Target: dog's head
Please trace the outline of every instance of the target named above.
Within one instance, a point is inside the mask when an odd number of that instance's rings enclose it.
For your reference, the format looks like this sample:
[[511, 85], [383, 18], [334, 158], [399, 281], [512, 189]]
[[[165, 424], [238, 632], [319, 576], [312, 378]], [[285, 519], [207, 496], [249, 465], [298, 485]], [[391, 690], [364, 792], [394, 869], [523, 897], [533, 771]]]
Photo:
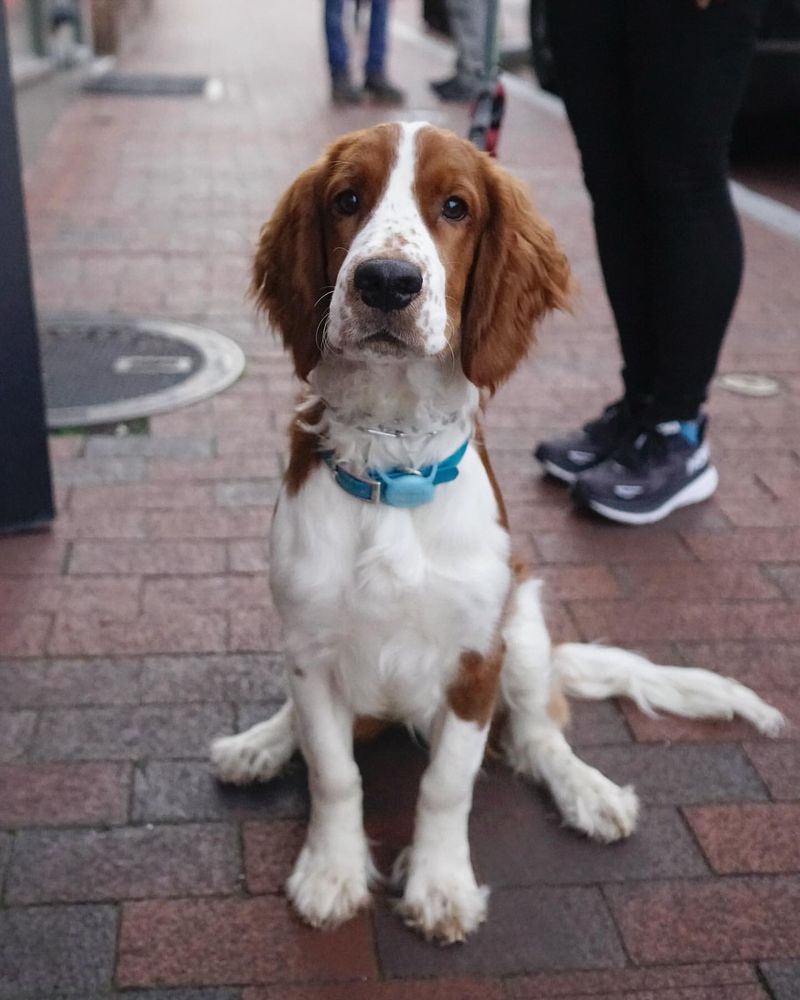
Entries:
[[548, 311], [568, 304], [569, 268], [552, 230], [535, 210], [523, 186], [488, 157], [452, 133], [423, 124], [385, 124], [347, 135], [335, 142], [319, 162], [303, 173], [283, 196], [261, 235], [253, 271], [253, 293], [291, 349], [298, 376], [306, 379], [325, 351], [385, 364], [413, 357], [460, 357], [465, 374], [475, 385], [493, 390], [513, 371], [532, 343], [534, 324]]

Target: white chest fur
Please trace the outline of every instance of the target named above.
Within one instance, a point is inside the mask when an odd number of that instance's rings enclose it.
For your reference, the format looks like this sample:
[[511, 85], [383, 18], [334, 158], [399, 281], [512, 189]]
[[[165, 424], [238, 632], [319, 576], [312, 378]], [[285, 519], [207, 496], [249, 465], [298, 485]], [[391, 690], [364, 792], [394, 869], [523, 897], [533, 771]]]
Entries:
[[438, 487], [432, 503], [412, 511], [365, 503], [346, 494], [333, 480], [327, 467], [317, 468], [297, 495], [281, 497], [273, 524], [271, 565], [273, 594], [283, 621], [286, 647], [293, 665], [304, 670], [331, 669], [345, 701], [358, 714], [398, 718], [425, 729], [457, 667], [462, 650], [487, 651], [493, 642], [510, 582], [508, 533], [499, 525], [495, 497], [482, 463], [472, 446], [462, 460], [458, 479]]

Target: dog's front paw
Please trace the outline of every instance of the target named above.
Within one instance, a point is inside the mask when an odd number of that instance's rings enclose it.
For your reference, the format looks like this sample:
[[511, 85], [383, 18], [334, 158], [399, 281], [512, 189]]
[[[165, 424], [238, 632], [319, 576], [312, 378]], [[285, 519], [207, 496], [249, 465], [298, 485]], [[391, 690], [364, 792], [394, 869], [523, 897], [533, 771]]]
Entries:
[[257, 739], [252, 737], [248, 731], [236, 735], [218, 738], [212, 742], [210, 749], [210, 757], [213, 769], [217, 777], [223, 782], [241, 785], [257, 781], [265, 782], [270, 780], [282, 769], [291, 753], [291, 747], [286, 747], [285, 742], [269, 741], [263, 738]]
[[306, 845], [302, 850], [287, 884], [287, 893], [296, 910], [305, 921], [315, 927], [332, 928], [355, 916], [358, 911], [370, 904], [369, 881], [370, 863], [367, 849], [360, 850], [331, 852], [311, 849]]
[[620, 787], [597, 770], [581, 761], [576, 761], [576, 766], [568, 780], [551, 789], [566, 823], [570, 826], [601, 842], [610, 843], [627, 837], [633, 832], [638, 818], [639, 804], [636, 794], [631, 786]]
[[489, 890], [484, 886], [477, 886], [471, 867], [439, 863], [415, 866], [412, 858], [411, 869], [402, 900], [397, 904], [398, 911], [408, 926], [422, 933], [425, 938], [447, 944], [462, 941], [486, 919]]

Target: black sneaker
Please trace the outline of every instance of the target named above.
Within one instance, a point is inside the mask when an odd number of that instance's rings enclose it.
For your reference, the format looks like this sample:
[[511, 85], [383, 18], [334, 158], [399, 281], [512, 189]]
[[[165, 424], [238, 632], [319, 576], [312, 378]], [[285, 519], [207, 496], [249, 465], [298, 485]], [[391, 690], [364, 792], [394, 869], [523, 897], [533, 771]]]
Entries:
[[573, 483], [577, 475], [601, 463], [622, 445], [633, 438], [638, 428], [625, 402], [621, 400], [608, 406], [600, 417], [586, 424], [581, 430], [557, 439], [541, 442], [534, 451], [534, 456], [549, 474], [567, 483]]
[[665, 517], [675, 509], [705, 500], [714, 493], [718, 482], [718, 472], [711, 463], [708, 446], [704, 441], [707, 422], [706, 417], [699, 417], [696, 443], [689, 440], [682, 431], [680, 421], [670, 421], [642, 431], [631, 443], [620, 448], [609, 458], [577, 477], [571, 492], [576, 502], [614, 521], [633, 525], [653, 523]]
[[445, 80], [435, 81], [430, 84], [431, 88], [441, 100], [456, 103], [464, 103], [474, 100], [482, 90], [482, 82], [478, 79], [468, 79], [457, 75]]
[[332, 78], [332, 99], [334, 104], [339, 105], [351, 105], [360, 104], [363, 99], [363, 92], [352, 84], [349, 74], [345, 73], [334, 74]]
[[405, 93], [387, 80], [385, 76], [381, 75], [373, 75], [367, 77], [365, 81], [364, 88], [365, 93], [373, 100], [379, 103], [398, 106], [404, 104], [405, 100]]

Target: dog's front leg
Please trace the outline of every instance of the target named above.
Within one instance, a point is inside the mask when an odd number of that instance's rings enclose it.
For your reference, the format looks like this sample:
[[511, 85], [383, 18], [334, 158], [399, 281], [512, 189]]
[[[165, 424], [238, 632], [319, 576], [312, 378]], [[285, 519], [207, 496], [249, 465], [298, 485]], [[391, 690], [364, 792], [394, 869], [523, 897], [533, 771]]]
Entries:
[[308, 766], [311, 795], [311, 817], [306, 841], [287, 884], [288, 894], [299, 914], [313, 926], [332, 927], [348, 919], [369, 902], [370, 855], [363, 827], [361, 777], [353, 756], [353, 715], [335, 691], [329, 670], [317, 668], [291, 671], [291, 683], [301, 745]]
[[474, 781], [482, 761], [489, 726], [461, 718], [448, 708], [443, 711], [433, 736], [431, 761], [421, 781], [414, 837], [410, 850], [400, 861], [400, 866], [407, 866], [405, 891], [398, 908], [406, 923], [431, 938], [448, 943], [462, 940], [486, 918], [488, 888], [477, 885], [471, 863], [468, 836], [468, 821]]

